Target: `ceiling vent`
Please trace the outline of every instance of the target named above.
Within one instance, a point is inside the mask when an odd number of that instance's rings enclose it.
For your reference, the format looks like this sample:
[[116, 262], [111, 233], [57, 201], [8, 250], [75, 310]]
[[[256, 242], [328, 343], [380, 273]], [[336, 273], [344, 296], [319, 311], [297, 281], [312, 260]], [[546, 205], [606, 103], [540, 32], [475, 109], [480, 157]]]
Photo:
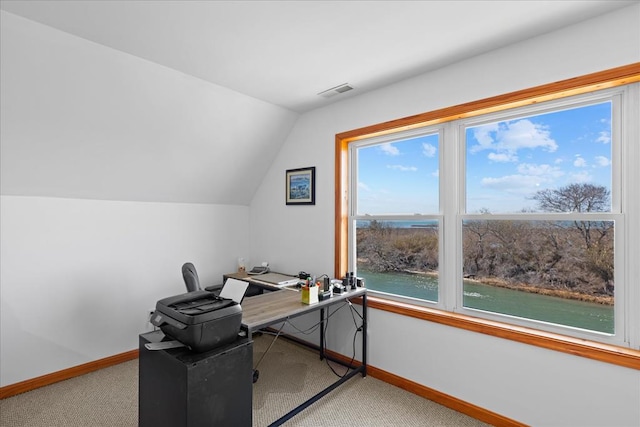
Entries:
[[331, 88], [317, 94], [325, 98], [329, 98], [336, 95], [349, 91], [353, 89], [353, 87], [346, 83], [335, 87]]

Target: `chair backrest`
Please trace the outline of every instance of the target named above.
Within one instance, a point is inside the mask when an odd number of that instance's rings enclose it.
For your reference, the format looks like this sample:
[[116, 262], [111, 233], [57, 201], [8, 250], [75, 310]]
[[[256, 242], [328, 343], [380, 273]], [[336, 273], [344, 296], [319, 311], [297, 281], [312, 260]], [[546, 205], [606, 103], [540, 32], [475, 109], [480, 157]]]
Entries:
[[201, 289], [198, 276], [195, 267], [192, 263], [189, 262], [182, 265], [182, 273], [185, 283], [188, 292], [196, 291]]

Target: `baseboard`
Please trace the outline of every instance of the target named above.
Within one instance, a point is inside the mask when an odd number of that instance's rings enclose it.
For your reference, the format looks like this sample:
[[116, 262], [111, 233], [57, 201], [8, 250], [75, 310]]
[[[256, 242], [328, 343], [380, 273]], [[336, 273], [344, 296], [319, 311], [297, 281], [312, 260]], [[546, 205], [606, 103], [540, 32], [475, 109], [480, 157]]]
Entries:
[[[372, 366], [367, 365], [367, 374], [382, 381], [398, 387], [481, 421], [495, 426], [512, 427], [525, 427], [526, 425], [498, 414], [443, 393]], [[0, 388], [0, 399], [3, 399], [72, 378], [138, 358], [139, 352], [137, 349], [77, 366]], [[351, 358], [330, 350], [325, 350], [328, 356], [347, 364], [351, 362]], [[294, 341], [310, 346], [317, 349], [318, 347], [294, 338]], [[359, 361], [353, 361], [354, 365], [360, 365]]]
[[135, 349], [130, 351], [94, 361], [38, 377], [2, 387], [0, 387], [0, 400], [19, 394], [85, 374], [138, 358], [139, 350]]
[[[496, 426], [503, 427], [526, 427], [527, 425], [482, 408], [438, 391], [375, 367], [367, 365], [367, 374], [373, 377], [427, 399], [483, 422]], [[351, 363], [354, 366], [360, 366], [361, 362], [331, 350], [325, 349], [325, 354], [329, 357], [347, 365]], [[319, 351], [319, 346], [291, 335], [282, 333], [281, 337]], [[272, 332], [278, 332], [273, 329]]]
[[[367, 375], [403, 389], [417, 395], [486, 423], [496, 426], [503, 427], [526, 427], [526, 424], [521, 423], [498, 414], [438, 391], [375, 367], [367, 365]], [[352, 359], [330, 350], [326, 350], [327, 355], [348, 364]], [[353, 361], [354, 365], [359, 366], [361, 362]]]

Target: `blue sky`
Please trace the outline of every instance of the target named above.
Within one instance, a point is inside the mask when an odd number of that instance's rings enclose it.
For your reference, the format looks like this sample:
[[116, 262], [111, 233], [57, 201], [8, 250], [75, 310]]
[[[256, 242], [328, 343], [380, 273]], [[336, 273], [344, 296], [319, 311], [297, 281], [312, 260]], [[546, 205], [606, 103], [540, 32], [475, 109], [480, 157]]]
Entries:
[[[538, 190], [561, 187], [573, 183], [590, 183], [611, 189], [611, 103], [606, 102], [597, 104], [505, 121], [494, 122], [468, 128], [466, 132], [466, 171], [467, 211], [473, 213], [485, 209], [493, 213], [509, 213], [536, 208], [536, 203], [529, 198]], [[359, 214], [403, 213], [438, 213], [438, 178], [439, 172], [438, 135], [431, 135], [385, 144], [359, 148], [358, 193]]]
[[372, 214], [391, 213], [413, 214], [418, 213], [438, 214], [439, 156], [438, 135], [436, 134], [396, 142], [360, 148], [358, 154], [359, 158], [358, 167], [358, 207], [361, 214], [368, 213]]

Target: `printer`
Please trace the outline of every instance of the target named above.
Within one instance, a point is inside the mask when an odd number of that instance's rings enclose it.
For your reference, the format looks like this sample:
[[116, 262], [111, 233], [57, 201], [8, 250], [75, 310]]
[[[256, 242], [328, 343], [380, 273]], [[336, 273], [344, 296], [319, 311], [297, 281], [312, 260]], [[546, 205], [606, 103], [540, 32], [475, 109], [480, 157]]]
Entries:
[[160, 328], [165, 335], [186, 345], [196, 352], [203, 352], [233, 342], [237, 337], [240, 330], [242, 315], [241, 306], [233, 300], [220, 297], [208, 291], [198, 290], [162, 299], [156, 302], [156, 309], [151, 318], [151, 323]]

